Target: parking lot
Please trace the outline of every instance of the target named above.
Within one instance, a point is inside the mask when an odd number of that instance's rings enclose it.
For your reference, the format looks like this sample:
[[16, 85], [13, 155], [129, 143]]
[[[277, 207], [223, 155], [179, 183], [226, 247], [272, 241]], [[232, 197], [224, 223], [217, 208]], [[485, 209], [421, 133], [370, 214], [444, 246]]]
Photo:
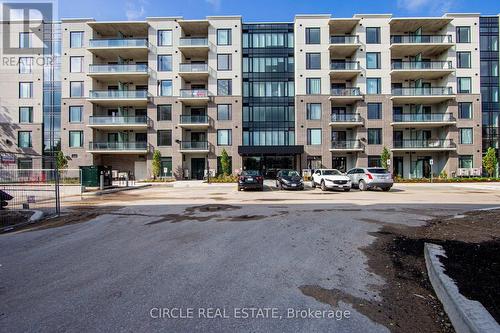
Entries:
[[[65, 203], [63, 217], [47, 221], [36, 229], [0, 235], [0, 327], [7, 332], [37, 331], [41, 332], [74, 331], [267, 332], [271, 331], [294, 332], [387, 332], [392, 328], [358, 311], [354, 303], [358, 300], [380, 301], [385, 280], [370, 269], [363, 249], [376, 240], [374, 233], [384, 226], [418, 226], [435, 217], [459, 215], [468, 210], [500, 206], [500, 184], [396, 184], [390, 192], [353, 190], [349, 192], [322, 191], [308, 187], [303, 191], [279, 191], [267, 181], [264, 192], [238, 192], [235, 185], [188, 185], [183, 187], [155, 186]], [[289, 309], [298, 311], [317, 310], [349, 311], [350, 315], [333, 318], [288, 318]], [[236, 318], [234, 310], [242, 308], [274, 308], [280, 314], [279, 318]], [[195, 309], [194, 318], [160, 318], [158, 309]], [[310, 288], [339, 291], [345, 296], [332, 302], [314, 294]], [[208, 318], [199, 315], [199, 309], [222, 308], [227, 318]]]

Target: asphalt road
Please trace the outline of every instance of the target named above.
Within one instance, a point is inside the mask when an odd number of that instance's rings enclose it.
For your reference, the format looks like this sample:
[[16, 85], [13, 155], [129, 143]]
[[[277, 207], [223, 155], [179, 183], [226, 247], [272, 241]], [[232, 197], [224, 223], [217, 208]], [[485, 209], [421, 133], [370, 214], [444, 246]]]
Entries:
[[[341, 302], [334, 308], [301, 293], [300, 286], [316, 285], [329, 289], [336, 288], [356, 297], [378, 299], [383, 280], [367, 270], [366, 259], [360, 249], [374, 240], [369, 233], [378, 230], [385, 223], [420, 225], [433, 216], [458, 214], [469, 209], [498, 206], [498, 189], [485, 187], [462, 187], [451, 185], [396, 186], [390, 193], [353, 191], [346, 193], [312, 190], [296, 193], [268, 190], [264, 192], [238, 192], [232, 187], [173, 188], [157, 187], [120, 193], [84, 202], [84, 213], [95, 212], [99, 216], [88, 221], [55, 228], [0, 235], [0, 331], [5, 332], [198, 332], [388, 332], [387, 328], [375, 323], [354, 309], [351, 304]], [[332, 312], [321, 312], [318, 318], [287, 318], [292, 313], [290, 309], [300, 312], [301, 316], [309, 316], [308, 310], [334, 310], [336, 318], [327, 318]], [[243, 308], [258, 308], [252, 314], [260, 318], [237, 318], [245, 315]], [[82, 209], [77, 212], [68, 204], [65, 208], [68, 218], [81, 213]], [[100, 215], [99, 208], [116, 205], [116, 210]], [[171, 316], [183, 316], [188, 318], [168, 318], [165, 308]], [[251, 317], [252, 309], [247, 309], [245, 313]], [[205, 318], [221, 315], [228, 318]]]

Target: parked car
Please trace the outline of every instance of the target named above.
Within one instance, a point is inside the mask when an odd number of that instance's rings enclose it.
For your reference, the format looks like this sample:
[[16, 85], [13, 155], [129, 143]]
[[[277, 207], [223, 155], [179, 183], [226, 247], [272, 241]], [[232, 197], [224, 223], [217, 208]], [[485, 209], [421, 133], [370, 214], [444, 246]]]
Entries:
[[276, 187], [280, 189], [303, 190], [304, 188], [304, 184], [303, 179], [296, 170], [285, 169], [279, 171], [276, 176]]
[[238, 191], [242, 190], [250, 189], [254, 189], [258, 190], [263, 191], [264, 188], [263, 183], [264, 178], [260, 172], [261, 171], [253, 170], [246, 170], [241, 173], [238, 178]]
[[359, 190], [363, 191], [374, 188], [379, 188], [385, 191], [389, 191], [393, 185], [393, 181], [392, 174], [383, 168], [377, 167], [371, 168], [354, 168], [348, 171], [346, 175], [350, 178], [353, 187], [359, 188]]
[[323, 191], [325, 191], [328, 189], [342, 189], [347, 192], [351, 190], [351, 180], [345, 175], [336, 169], [317, 169], [313, 174], [312, 178], [313, 182], [313, 188], [320, 186]]

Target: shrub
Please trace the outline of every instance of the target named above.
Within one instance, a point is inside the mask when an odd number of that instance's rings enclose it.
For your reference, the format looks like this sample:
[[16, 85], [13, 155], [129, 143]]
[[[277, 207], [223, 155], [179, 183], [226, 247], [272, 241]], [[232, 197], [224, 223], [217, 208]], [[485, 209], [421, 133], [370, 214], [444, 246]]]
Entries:
[[152, 167], [153, 178], [155, 179], [160, 176], [161, 166], [161, 153], [159, 150], [155, 150], [153, 154]]

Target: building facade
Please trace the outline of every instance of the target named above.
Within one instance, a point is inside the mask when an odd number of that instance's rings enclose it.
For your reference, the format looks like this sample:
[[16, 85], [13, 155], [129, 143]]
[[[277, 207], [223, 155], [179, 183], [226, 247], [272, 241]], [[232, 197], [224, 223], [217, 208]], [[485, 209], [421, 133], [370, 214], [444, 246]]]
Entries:
[[[64, 19], [60, 25], [60, 87], [52, 86], [61, 96], [52, 100], [52, 124], [48, 126], [43, 75], [44, 69], [34, 67], [29, 75], [20, 67], [11, 73], [3, 73], [8, 79], [2, 81], [2, 150], [8, 146], [23, 149], [29, 139], [33, 152], [43, 152], [42, 144], [50, 133], [55, 133], [52, 145], [60, 138], [60, 147], [72, 168], [88, 165], [105, 165], [138, 179], [151, 178], [154, 151], [161, 152], [161, 176], [182, 179], [200, 179], [220, 172], [220, 155], [225, 149], [231, 158], [232, 171], [258, 168], [271, 178], [279, 168], [312, 169], [323, 167], [345, 171], [353, 167], [381, 165], [380, 156], [385, 146], [391, 153], [390, 170], [399, 177], [414, 178], [480, 172], [483, 152], [491, 145], [498, 150], [498, 84], [498, 16], [481, 17], [477, 14], [447, 14], [442, 17], [396, 18], [389, 15], [356, 15], [351, 18], [333, 18], [329, 15], [297, 15], [292, 23], [244, 23], [239, 16], [215, 16], [200, 20], [187, 20], [180, 17], [154, 17], [135, 22], [97, 22], [92, 19]], [[32, 106], [32, 123], [25, 122], [29, 114], [23, 107]], [[23, 38], [22, 30], [13, 35]], [[31, 98], [20, 97], [30, 91]], [[24, 133], [31, 131], [31, 139]]]

